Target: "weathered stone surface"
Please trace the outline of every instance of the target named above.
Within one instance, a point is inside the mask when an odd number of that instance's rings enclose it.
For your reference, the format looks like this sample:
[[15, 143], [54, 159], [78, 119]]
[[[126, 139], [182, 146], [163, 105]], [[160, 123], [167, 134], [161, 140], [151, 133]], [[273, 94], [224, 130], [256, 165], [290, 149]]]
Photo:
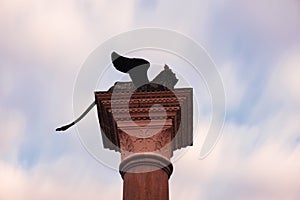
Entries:
[[[171, 91], [166, 90], [149, 92], [147, 91], [138, 91], [134, 92], [126, 90], [131, 86], [127, 83], [117, 85], [118, 90], [115, 91], [111, 89], [106, 92], [95, 92], [95, 96], [98, 110], [99, 121], [102, 131], [103, 144], [105, 148], [117, 151], [120, 151], [120, 130], [129, 130], [127, 132], [131, 132], [137, 129], [144, 132], [136, 137], [143, 137], [147, 131], [162, 128], [160, 127], [170, 128], [169, 133], [170, 131], [172, 142], [172, 151], [188, 146], [191, 146], [193, 142], [193, 122], [192, 118], [193, 108], [192, 100], [193, 96], [191, 88], [175, 89]], [[152, 107], [152, 117], [150, 121], [149, 110], [154, 104], [162, 105], [159, 107]], [[152, 127], [148, 125], [151, 120]]]
[[168, 180], [172, 173], [173, 167], [170, 161], [174, 151], [181, 148], [192, 145], [193, 141], [193, 94], [191, 88], [186, 88], [170, 90], [163, 87], [158, 87], [154, 84], [135, 90], [132, 83], [117, 83], [114, 87], [105, 92], [95, 92], [95, 95], [104, 147], [121, 153], [120, 173], [124, 181], [123, 196], [124, 200], [148, 199], [165, 200], [169, 200], [168, 187]]

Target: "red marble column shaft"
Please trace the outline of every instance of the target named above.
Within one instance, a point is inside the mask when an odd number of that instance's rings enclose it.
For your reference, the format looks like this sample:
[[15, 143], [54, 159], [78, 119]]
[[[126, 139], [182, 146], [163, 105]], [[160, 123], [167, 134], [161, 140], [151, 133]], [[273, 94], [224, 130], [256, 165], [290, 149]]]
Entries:
[[168, 181], [173, 169], [172, 164], [165, 158], [161, 156], [153, 154], [138, 154], [126, 159], [120, 164], [120, 172], [124, 181], [123, 184], [123, 200], [169, 200], [169, 194]]

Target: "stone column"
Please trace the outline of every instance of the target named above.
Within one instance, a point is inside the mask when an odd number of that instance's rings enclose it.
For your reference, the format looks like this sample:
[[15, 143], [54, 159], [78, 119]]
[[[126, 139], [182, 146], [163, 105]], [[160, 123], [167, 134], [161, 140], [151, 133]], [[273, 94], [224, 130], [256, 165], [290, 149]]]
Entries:
[[123, 182], [123, 200], [134, 200], [138, 199], [149, 200], [169, 200], [169, 195], [168, 180], [173, 170], [172, 164], [166, 159], [157, 155], [145, 154], [137, 154], [133, 156], [122, 161], [120, 165], [120, 172], [124, 181]]
[[[96, 92], [95, 94], [104, 147], [121, 153], [121, 162], [119, 166], [119, 170], [123, 180], [123, 200], [169, 200], [169, 192], [168, 181], [173, 171], [173, 167], [170, 161], [174, 151], [192, 145], [193, 132], [192, 115], [192, 88], [177, 89], [170, 91], [166, 90], [150, 91], [137, 91], [130, 97], [130, 101], [127, 101], [129, 93], [125, 84], [124, 89], [115, 90], [113, 94], [111, 90], [104, 92]], [[149, 114], [151, 107], [156, 104], [161, 105], [160, 107], [155, 107], [150, 118]], [[117, 99], [112, 98], [112, 94], [117, 96]]]
[[172, 137], [171, 127], [166, 126], [161, 129], [157, 129], [152, 127], [147, 127], [147, 129], [143, 129], [143, 127], [126, 127], [122, 126], [122, 123], [118, 123], [121, 129], [119, 135], [121, 155], [120, 173], [123, 179], [123, 200], [134, 200], [138, 199], [149, 200], [169, 200], [169, 195], [168, 180], [172, 173], [173, 167], [170, 161], [172, 153], [171, 141]]

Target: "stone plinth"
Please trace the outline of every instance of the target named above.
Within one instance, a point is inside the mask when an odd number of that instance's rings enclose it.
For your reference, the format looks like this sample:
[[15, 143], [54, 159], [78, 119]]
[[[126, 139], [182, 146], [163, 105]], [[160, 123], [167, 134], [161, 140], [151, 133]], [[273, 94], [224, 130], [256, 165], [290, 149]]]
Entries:
[[160, 88], [149, 91], [145, 91], [141, 90], [135, 91], [130, 83], [119, 83], [108, 91], [104, 92], [95, 92], [99, 121], [102, 131], [103, 143], [104, 147], [121, 153], [120, 173], [124, 181], [123, 196], [124, 200], [150, 199], [165, 200], [169, 199], [168, 188], [168, 180], [172, 173], [173, 167], [170, 161], [174, 151], [192, 145], [193, 133], [193, 105], [192, 100], [193, 96], [191, 88], [186, 88], [170, 90]]

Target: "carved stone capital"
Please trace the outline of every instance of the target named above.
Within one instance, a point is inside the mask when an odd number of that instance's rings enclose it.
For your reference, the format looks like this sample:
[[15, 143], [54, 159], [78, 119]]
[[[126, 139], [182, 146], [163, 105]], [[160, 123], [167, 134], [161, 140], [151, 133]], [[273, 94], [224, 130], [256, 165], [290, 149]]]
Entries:
[[[164, 90], [152, 91], [135, 91], [131, 97], [126, 84], [118, 84], [120, 88], [116, 90], [111, 90], [104, 92], [96, 92], [95, 95], [104, 148], [122, 152], [124, 158], [133, 152], [154, 152], [159, 151], [168, 158], [171, 156], [173, 151], [192, 145], [193, 135], [193, 122], [192, 118], [193, 114], [193, 106], [192, 102], [193, 96], [192, 88], [175, 89], [171, 91]], [[165, 145], [171, 143], [170, 145]]]
[[146, 153], [137, 153], [133, 155], [128, 157], [122, 161], [119, 167], [119, 171], [123, 179], [126, 173], [143, 173], [152, 172], [158, 170], [162, 170], [166, 173], [168, 177], [170, 177], [173, 171], [173, 166], [171, 162], [167, 159], [165, 157], [158, 155], [160, 154]]
[[[119, 130], [119, 136], [121, 156], [122, 160], [134, 154], [139, 153], [155, 153], [164, 157], [168, 159], [172, 157], [172, 127], [166, 127], [157, 130], [154, 128], [152, 128], [151, 131], [136, 131], [139, 130], [144, 130], [142, 129], [134, 128], [130, 128]], [[153, 135], [150, 134], [150, 137], [145, 137], [145, 135], [139, 135], [145, 133], [146, 134], [152, 131], [157, 133]], [[149, 128], [145, 130], [150, 130]]]

